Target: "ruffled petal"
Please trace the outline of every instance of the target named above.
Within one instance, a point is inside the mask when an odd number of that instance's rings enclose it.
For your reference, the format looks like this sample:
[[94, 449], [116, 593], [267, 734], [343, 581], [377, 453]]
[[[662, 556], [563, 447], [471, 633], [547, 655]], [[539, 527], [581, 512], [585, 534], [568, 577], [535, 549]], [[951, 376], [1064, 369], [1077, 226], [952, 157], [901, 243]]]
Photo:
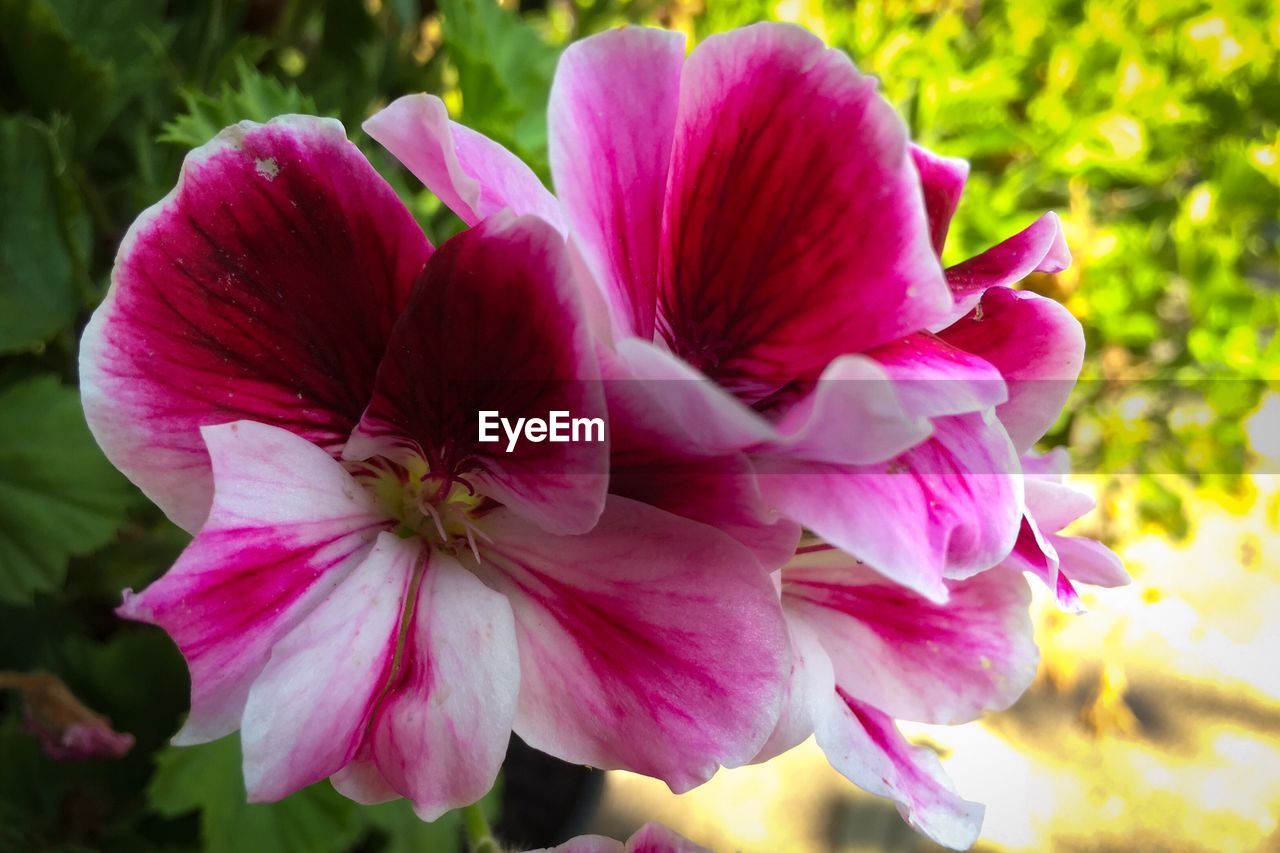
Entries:
[[934, 437], [887, 463], [873, 466], [844, 466], [770, 458], [755, 459], [764, 499], [831, 544], [875, 567], [878, 572], [936, 602], [946, 601], [948, 591], [943, 579], [965, 577], [994, 566], [1012, 550], [1022, 517], [1023, 489], [1016, 455], [1001, 425], [986, 423], [980, 415], [965, 415], [937, 419]]
[[779, 437], [756, 448], [757, 454], [844, 464], [873, 464], [887, 461], [928, 438], [933, 430], [928, 411], [911, 411], [901, 393], [907, 383], [895, 383], [886, 367], [865, 355], [840, 356], [831, 362], [811, 389], [780, 412], [775, 425]]
[[364, 559], [379, 531], [389, 526], [364, 490], [325, 451], [285, 430], [249, 421], [203, 429], [216, 481], [214, 503], [206, 524], [169, 572], [138, 595], [127, 592], [119, 615], [163, 627], [187, 659], [192, 681], [191, 714], [174, 743], [189, 744], [211, 741], [237, 729], [251, 685], [266, 664], [273, 645], [341, 582]]
[[532, 746], [567, 761], [611, 769], [622, 768], [663, 779], [674, 791], [683, 792], [709, 779], [719, 765], [738, 765], [751, 760], [776, 724], [787, 665], [785, 629], [776, 591], [766, 573], [742, 570], [754, 560], [746, 550], [718, 530], [612, 495], [597, 527], [583, 536], [549, 536], [505, 511], [483, 519], [483, 530], [493, 541], [484, 547], [478, 572], [494, 588], [506, 593], [514, 609], [521, 662], [521, 693], [515, 731]]
[[574, 237], [608, 297], [619, 333], [653, 337], [662, 213], [678, 104], [680, 74], [684, 59], [684, 34], [657, 29], [627, 26], [571, 44], [561, 56], [552, 87], [548, 111], [550, 163], [556, 189], [572, 225]]
[[912, 144], [910, 148], [912, 159], [920, 177], [931, 240], [936, 254], [941, 256], [951, 221], [958, 206], [969, 172], [969, 163], [963, 159], [940, 156], [918, 145]]
[[[609, 451], [605, 404], [594, 350], [570, 273], [563, 240], [541, 219], [500, 214], [449, 240], [438, 250], [415, 287], [380, 368], [372, 402], [347, 448], [347, 458], [364, 459], [376, 454], [393, 455], [404, 443], [426, 458], [435, 474], [462, 478], [476, 489], [553, 532], [583, 532], [592, 526], [604, 506]], [[559, 441], [519, 439], [512, 448], [497, 419], [539, 418], [549, 423], [553, 412], [562, 412], [566, 431], [572, 419], [599, 419], [598, 440]], [[479, 441], [480, 412], [490, 412], [491, 442]]]
[[[515, 714], [520, 676], [514, 622], [508, 602], [447, 555], [433, 554], [421, 582], [409, 625], [401, 627], [401, 656], [368, 730], [369, 755], [387, 786], [409, 799], [421, 820], [433, 821], [447, 811], [479, 800], [493, 786], [507, 749]], [[334, 784], [342, 791], [341, 774]]]
[[474, 225], [507, 207], [518, 215], [533, 215], [543, 219], [564, 235], [567, 227], [560, 204], [542, 184], [531, 169], [507, 149], [477, 132], [450, 120], [444, 103], [434, 95], [418, 94], [401, 97], [365, 121], [362, 129], [387, 149], [468, 225]]
[[251, 802], [272, 802], [335, 773], [355, 757], [379, 698], [392, 673], [397, 654], [397, 632], [413, 578], [425, 557], [422, 542], [382, 532], [368, 557], [306, 617], [274, 646], [268, 663], [250, 690], [242, 724], [242, 742], [246, 791]]
[[263, 125], [242, 122], [187, 156], [177, 188], [137, 219], [121, 245], [107, 296], [86, 328], [80, 355], [81, 387], [88, 423], [109, 458], [179, 525], [193, 532], [207, 516], [212, 494], [209, 461], [199, 427], [243, 419], [279, 425], [337, 453], [368, 401], [376, 369], [403, 301], [430, 253], [430, 245], [412, 217], [333, 120], [291, 116]]
[[873, 794], [895, 800], [900, 813], [909, 824], [937, 843], [952, 849], [964, 850], [975, 842], [981, 828], [984, 806], [959, 797], [932, 750], [911, 745], [900, 733], [889, 716], [838, 690], [817, 730], [817, 741], [834, 767], [855, 784]]
[[896, 392], [905, 410], [916, 416], [936, 417], [988, 411], [1005, 402], [1009, 396], [1005, 381], [998, 366], [937, 336], [926, 333], [918, 333], [874, 350], [869, 355], [881, 365], [893, 381]]
[[1010, 287], [1034, 272], [1057, 273], [1071, 264], [1071, 255], [1063, 235], [1060, 220], [1054, 212], [1047, 212], [1024, 230], [981, 253], [946, 270], [946, 280], [951, 289], [955, 302], [948, 320], [935, 328], [943, 328], [971, 311], [981, 298], [983, 293], [991, 287]]
[[868, 567], [837, 551], [801, 555], [783, 570], [783, 600], [788, 613], [812, 627], [830, 656], [837, 682], [847, 693], [897, 718], [933, 723], [954, 724], [977, 718], [984, 710], [1003, 710], [1019, 698], [1034, 677], [1038, 659], [1029, 612], [1030, 591], [1020, 573], [1000, 570], [986, 571], [966, 581], [948, 581], [949, 599], [940, 605], [889, 582]]
[[874, 80], [857, 72], [847, 57], [796, 26], [763, 23], [712, 36], [701, 43], [685, 63], [664, 222], [659, 331], [677, 354], [747, 399], [760, 399], [793, 379], [815, 379], [834, 357], [880, 345], [937, 321], [950, 310], [951, 300], [931, 245], [919, 179], [908, 153], [904, 125], [876, 91]]
[[1008, 400], [996, 410], [1019, 452], [1026, 452], [1053, 426], [1067, 401], [1082, 367], [1085, 348], [1083, 328], [1066, 308], [1053, 300], [1031, 293], [999, 287], [986, 290], [975, 309], [939, 334], [943, 341], [980, 358], [998, 368], [1008, 387]]
[[665, 826], [656, 822], [649, 822], [629, 838], [625, 846], [626, 853], [711, 853], [708, 849], [692, 842]]

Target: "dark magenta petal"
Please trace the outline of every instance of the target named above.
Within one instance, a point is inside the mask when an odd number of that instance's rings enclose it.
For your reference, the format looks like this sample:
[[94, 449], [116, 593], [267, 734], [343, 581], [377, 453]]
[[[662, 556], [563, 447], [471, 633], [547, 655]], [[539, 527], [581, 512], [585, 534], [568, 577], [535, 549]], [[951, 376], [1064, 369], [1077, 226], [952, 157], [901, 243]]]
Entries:
[[1008, 387], [1008, 398], [996, 409], [1018, 451], [1025, 452], [1051, 428], [1067, 402], [1083, 364], [1085, 342], [1082, 326], [1064, 306], [1050, 299], [1028, 292], [997, 287], [986, 289], [975, 309], [938, 334], [948, 344], [977, 356], [998, 368]]
[[605, 418], [605, 406], [594, 350], [571, 275], [564, 240], [551, 226], [539, 219], [501, 213], [451, 239], [436, 252], [414, 288], [380, 368], [373, 399], [347, 449], [347, 457], [361, 459], [406, 445], [425, 456], [434, 475], [463, 482], [552, 532], [581, 532], [590, 528], [602, 510], [607, 483], [608, 439], [561, 442], [519, 440], [512, 451], [501, 427], [497, 443], [479, 442], [479, 411], [493, 411], [513, 424], [520, 418], [549, 418], [551, 411], [567, 411], [572, 418]]
[[185, 529], [194, 530], [206, 517], [211, 499], [210, 463], [198, 428], [246, 418], [279, 426], [337, 452], [367, 404], [378, 364], [401, 305], [432, 250], [420, 227], [333, 120], [286, 116], [267, 125], [237, 124], [188, 156], [177, 188], [136, 221], [120, 248], [109, 293], [86, 329], [81, 350], [81, 383], [88, 422], [109, 458]]
[[946, 270], [946, 280], [951, 289], [955, 302], [949, 318], [942, 326], [947, 325], [971, 311], [988, 288], [1012, 286], [1034, 272], [1056, 273], [1068, 267], [1072, 258], [1063, 235], [1060, 221], [1055, 213], [1049, 211], [1020, 232], [981, 253]]
[[936, 254], [941, 256], [951, 221], [958, 206], [969, 171], [969, 166], [966, 160], [941, 156], [913, 143], [911, 147], [911, 155], [920, 178], [929, 225], [930, 236]]
[[817, 38], [794, 26], [761, 24], [710, 37], [685, 62], [664, 223], [659, 329], [677, 354], [742, 395], [759, 399], [794, 378], [815, 379], [837, 355], [866, 350], [933, 323], [949, 310], [951, 300], [930, 242], [919, 178], [908, 154], [905, 129], [891, 107], [877, 94], [874, 80], [859, 73], [844, 54], [826, 49]]

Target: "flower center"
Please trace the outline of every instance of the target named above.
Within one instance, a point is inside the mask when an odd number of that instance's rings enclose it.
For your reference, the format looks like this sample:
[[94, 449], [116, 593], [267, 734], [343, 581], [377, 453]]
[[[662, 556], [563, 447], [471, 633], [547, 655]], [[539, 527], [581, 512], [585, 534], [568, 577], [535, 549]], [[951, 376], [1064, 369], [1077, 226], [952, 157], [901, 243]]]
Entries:
[[472, 484], [460, 476], [432, 471], [426, 460], [418, 454], [407, 454], [396, 460], [381, 456], [352, 465], [353, 477], [372, 493], [385, 513], [399, 522], [397, 533], [404, 538], [419, 536], [433, 547], [452, 552], [469, 549], [479, 560], [477, 541], [488, 537], [473, 523], [498, 504], [477, 494]]

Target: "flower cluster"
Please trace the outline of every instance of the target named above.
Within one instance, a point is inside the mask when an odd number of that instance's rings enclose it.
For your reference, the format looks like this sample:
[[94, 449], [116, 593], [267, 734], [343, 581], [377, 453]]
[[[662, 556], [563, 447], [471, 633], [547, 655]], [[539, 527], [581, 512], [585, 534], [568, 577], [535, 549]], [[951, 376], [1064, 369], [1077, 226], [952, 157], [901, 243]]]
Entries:
[[[968, 167], [911, 145], [900, 119], [846, 57], [797, 27], [762, 24], [709, 38], [687, 56], [681, 35], [631, 27], [571, 45], [556, 72], [548, 115], [555, 196], [507, 149], [450, 119], [435, 96], [402, 97], [364, 127], [470, 227], [436, 248], [334, 120], [295, 116], [231, 127], [187, 158], [178, 187], [136, 221], [120, 249], [110, 292], [85, 332], [80, 366], [87, 419], [108, 457], [194, 539], [169, 573], [122, 604], [121, 615], [162, 626], [185, 654], [192, 676], [191, 714], [175, 743], [201, 743], [240, 729], [250, 799], [275, 800], [323, 778], [360, 803], [407, 797], [424, 820], [477, 800], [494, 782], [511, 732], [562, 760], [649, 774], [684, 792], [721, 768], [766, 760], [813, 736], [841, 774], [896, 803], [911, 825], [949, 847], [973, 843], [982, 808], [957, 796], [932, 753], [905, 741], [894, 719], [957, 724], [1014, 702], [1036, 671], [1026, 572], [1040, 578], [1067, 607], [1079, 606], [1072, 582], [1122, 584], [1121, 565], [1102, 545], [1058, 532], [1092, 505], [1063, 482], [1063, 458], [1031, 452], [1063, 407], [1084, 355], [1081, 327], [1058, 303], [1012, 286], [1034, 271], [1057, 272], [1071, 260], [1053, 213], [979, 256], [944, 270], [939, 257]], [[494, 443], [476, 438], [480, 411], [517, 419], [563, 412], [607, 422], [607, 441]]]

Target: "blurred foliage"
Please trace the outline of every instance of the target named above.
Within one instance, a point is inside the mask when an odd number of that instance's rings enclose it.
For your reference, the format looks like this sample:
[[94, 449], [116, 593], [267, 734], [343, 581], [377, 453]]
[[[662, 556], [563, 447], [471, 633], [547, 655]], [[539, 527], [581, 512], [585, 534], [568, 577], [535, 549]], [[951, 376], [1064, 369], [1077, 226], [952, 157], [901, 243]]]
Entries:
[[1044, 2], [787, 0], [735, 2], [632, 0], [556, 0], [515, 7], [482, 0], [0, 0], [0, 669], [48, 668], [139, 742], [123, 761], [55, 765], [18, 729], [16, 701], [0, 696], [0, 849], [449, 850], [458, 838], [453, 818], [422, 825], [403, 804], [358, 808], [321, 785], [274, 805], [244, 805], [234, 739], [179, 751], [163, 745], [179, 724], [188, 697], [184, 665], [169, 641], [155, 629], [122, 624], [111, 614], [122, 587], [142, 587], [168, 566], [186, 538], [107, 466], [87, 435], [74, 392], [78, 333], [108, 285], [113, 254], [133, 218], [173, 187], [184, 153], [233, 121], [302, 110], [338, 117], [439, 242], [461, 225], [358, 129], [361, 121], [397, 95], [421, 91], [440, 93], [455, 117], [504, 143], [546, 177], [545, 100], [559, 50], [570, 40], [625, 22], [654, 23], [684, 30], [693, 40], [759, 19], [788, 20], [809, 27], [877, 76], [922, 143], [972, 162], [972, 174], [946, 253], [950, 262], [982, 250], [1052, 207], [1063, 214], [1077, 262], [1068, 272], [1029, 283], [1066, 303], [1084, 322], [1091, 344], [1085, 382], [1049, 441], [1068, 441], [1082, 470], [1143, 472], [1128, 492], [1136, 517], [1176, 533], [1185, 530], [1181, 498], [1194, 485], [1239, 498], [1250, 456], [1244, 421], [1280, 376], [1280, 50], [1280, 12], [1264, 0], [1048, 0]]

